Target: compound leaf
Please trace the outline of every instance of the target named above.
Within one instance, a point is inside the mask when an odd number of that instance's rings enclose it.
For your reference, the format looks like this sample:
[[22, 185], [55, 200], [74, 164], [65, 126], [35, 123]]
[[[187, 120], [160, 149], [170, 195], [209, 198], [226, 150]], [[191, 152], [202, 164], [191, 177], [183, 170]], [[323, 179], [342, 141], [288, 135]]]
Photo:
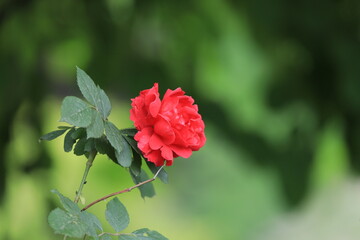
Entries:
[[93, 81], [87, 74], [87, 73], [78, 67], [77, 68], [77, 82], [79, 87], [82, 94], [85, 98], [90, 103], [95, 106], [97, 101], [98, 95], [98, 89]]
[[139, 175], [141, 171], [142, 159], [140, 155], [133, 149], [132, 148], [133, 160], [130, 167], [130, 171], [132, 171], [132, 173], [136, 176], [138, 176]]
[[86, 129], [87, 134], [87, 138], [99, 138], [103, 135], [104, 131], [104, 122], [99, 112], [95, 112], [94, 114], [94, 118], [92, 122]]
[[50, 141], [60, 136], [66, 132], [68, 130], [66, 129], [62, 129], [60, 130], [56, 130], [48, 133], [42, 136], [41, 136], [39, 140], [42, 141], [40, 140], [45, 140]]
[[125, 229], [129, 224], [129, 216], [127, 211], [125, 207], [119, 200], [117, 197], [116, 197], [111, 200], [111, 201], [107, 203], [105, 215], [106, 215], [106, 219], [114, 229], [117, 233]]
[[95, 215], [85, 211], [84, 211], [80, 213], [80, 218], [83, 223], [84, 223], [86, 231], [86, 234], [93, 237], [94, 239], [98, 239], [98, 235], [96, 230], [98, 230], [103, 231], [102, 226], [100, 221]]
[[111, 104], [109, 99], [105, 92], [100, 88], [98, 86], [98, 101], [96, 105], [95, 105], [99, 111], [102, 115], [102, 116], [105, 121], [110, 114], [111, 110]]
[[73, 128], [65, 135], [64, 140], [64, 151], [66, 152], [70, 152], [72, 150], [73, 146], [76, 141], [76, 140], [72, 138], [72, 134], [75, 132], [75, 128]]
[[100, 112], [103, 119], [105, 120], [109, 115], [111, 110], [111, 106], [110, 101], [108, 97], [102, 89], [96, 86], [92, 79], [81, 69], [77, 67], [77, 82], [81, 92], [87, 101], [96, 107], [96, 109]]
[[122, 151], [120, 152], [117, 151], [115, 152], [117, 160], [120, 165], [124, 167], [130, 167], [133, 159], [132, 156], [132, 151], [130, 146], [123, 136], [120, 135], [122, 147]]
[[62, 103], [61, 110], [61, 117], [60, 121], [69, 123], [69, 124], [80, 127], [86, 127], [90, 125], [92, 121], [93, 117], [94, 111], [89, 104], [78, 98], [73, 96], [68, 96], [66, 97], [65, 97]]
[[80, 220], [79, 215], [69, 213], [59, 208], [57, 208], [50, 212], [50, 213], [48, 217], [48, 221], [50, 226], [54, 229], [55, 233], [62, 234], [71, 237], [77, 238], [81, 238], [85, 235], [86, 231], [86, 228]]
[[51, 192], [56, 194], [59, 197], [63, 207], [64, 207], [64, 209], [71, 213], [79, 213], [80, 211], [80, 210], [76, 203], [75, 203], [68, 198], [64, 196], [58, 191], [55, 189], [53, 190], [51, 190]]
[[122, 150], [122, 137], [117, 127], [112, 123], [108, 121], [106, 121], [105, 124], [105, 131], [107, 138], [112, 146], [114, 147], [114, 149], [120, 153]]
[[85, 146], [87, 141], [86, 140], [88, 139], [84, 138], [82, 138], [78, 140], [74, 148], [74, 154], [78, 156], [80, 156], [84, 154], [85, 152]]

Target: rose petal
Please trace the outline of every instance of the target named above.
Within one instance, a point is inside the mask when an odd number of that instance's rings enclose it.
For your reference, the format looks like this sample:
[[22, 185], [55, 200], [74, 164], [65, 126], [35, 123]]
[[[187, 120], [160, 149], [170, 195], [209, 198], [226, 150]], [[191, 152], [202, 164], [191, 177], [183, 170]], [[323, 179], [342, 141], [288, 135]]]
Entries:
[[146, 154], [147, 153], [151, 150], [149, 146], [150, 137], [153, 135], [153, 129], [151, 128], [145, 128], [142, 130], [137, 132], [134, 138], [138, 143], [137, 145], [138, 147], [142, 152]]
[[175, 145], [171, 145], [170, 147], [172, 151], [173, 151], [179, 156], [184, 157], [182, 158], [187, 158], [191, 156], [192, 154], [192, 150], [190, 148], [177, 146]]
[[188, 134], [188, 129], [183, 128], [181, 129], [174, 129], [175, 135], [176, 135], [175, 140], [172, 144], [173, 145], [182, 146], [186, 146], [189, 144], [187, 144], [185, 136], [189, 135]]
[[152, 117], [156, 117], [159, 111], [161, 106], [161, 102], [159, 96], [158, 88], [158, 84], [156, 82], [153, 87], [147, 92], [146, 91], [145, 100], [145, 105], [149, 107], [148, 111], [151, 115]]
[[164, 98], [162, 102], [161, 111], [162, 114], [169, 115], [169, 113], [172, 114], [172, 111], [173, 113], [178, 103], [178, 99], [176, 98], [166, 98], [166, 99]]
[[192, 97], [185, 95], [184, 96], [180, 96], [179, 99], [179, 104], [188, 106], [192, 106], [194, 102], [194, 99]]
[[172, 90], [168, 89], [165, 94], [162, 101], [162, 105], [161, 112], [165, 113], [167, 112], [174, 111], [174, 109], [178, 104], [179, 100], [179, 96], [185, 95], [184, 94], [185, 92], [180, 88], [176, 88], [178, 89]]
[[151, 149], [156, 150], [160, 149], [164, 144], [160, 137], [156, 134], [152, 134], [152, 135], [149, 140], [149, 145]]
[[168, 160], [172, 160], [173, 158], [173, 154], [172, 150], [168, 147], [167, 146], [163, 146], [161, 149], [161, 155], [164, 159]]
[[159, 96], [158, 88], [158, 84], [156, 82], [153, 87], [149, 89], [141, 91], [139, 96], [135, 98], [131, 99], [133, 104], [131, 104], [132, 108], [130, 111], [130, 118], [134, 123], [135, 127], [140, 131], [143, 127], [153, 126], [154, 122], [154, 117], [156, 117], [159, 112], [161, 106], [161, 102]]
[[155, 123], [154, 128], [155, 133], [159, 135], [163, 141], [165, 145], [168, 145], [174, 142], [175, 138], [175, 134], [173, 129], [168, 121], [161, 117], [159, 117]]
[[135, 122], [134, 123], [135, 127], [139, 130], [141, 129], [141, 123], [139, 122], [142, 122], [144, 118], [144, 113], [142, 113], [142, 107], [144, 103], [143, 101], [144, 101], [143, 97], [139, 96], [130, 100], [132, 100], [132, 105], [131, 103], [132, 108], [130, 111], [130, 119]]
[[163, 100], [165, 100], [167, 98], [172, 97], [176, 97], [184, 95], [186, 93], [180, 88], [175, 88], [177, 89], [173, 90], [168, 89], [165, 94]]
[[160, 150], [155, 150], [157, 151], [152, 151], [148, 154], [145, 155], [145, 159], [146, 157], [148, 161], [152, 162], [157, 166], [161, 166], [163, 165], [165, 160], [164, 159], [161, 155], [161, 154]]
[[153, 116], [151, 117], [156, 117], [158, 114], [161, 106], [161, 102], [159, 98], [160, 97], [156, 97], [154, 101], [151, 103], [149, 107], [150, 113]]
[[173, 160], [166, 160], [166, 166], [171, 166], [173, 164]]

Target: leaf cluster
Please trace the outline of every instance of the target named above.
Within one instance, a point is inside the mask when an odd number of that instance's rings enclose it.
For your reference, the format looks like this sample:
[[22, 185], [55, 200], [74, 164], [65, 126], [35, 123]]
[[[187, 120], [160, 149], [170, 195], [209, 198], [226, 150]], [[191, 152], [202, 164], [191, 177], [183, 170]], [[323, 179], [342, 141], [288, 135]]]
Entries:
[[59, 198], [64, 209], [56, 208], [49, 214], [48, 218], [49, 224], [57, 234], [61, 234], [73, 238], [83, 238], [87, 235], [90, 239], [99, 240], [107, 240], [112, 239], [112, 236], [116, 236], [120, 240], [167, 240], [167, 238], [155, 231], [145, 228], [137, 230], [131, 233], [119, 233], [129, 226], [130, 219], [127, 211], [124, 205], [120, 202], [118, 198], [114, 198], [107, 203], [105, 214], [106, 219], [108, 222], [117, 233], [108, 233], [104, 232], [100, 220], [94, 215], [86, 211], [81, 211], [77, 204], [73, 202], [56, 190], [52, 190]]

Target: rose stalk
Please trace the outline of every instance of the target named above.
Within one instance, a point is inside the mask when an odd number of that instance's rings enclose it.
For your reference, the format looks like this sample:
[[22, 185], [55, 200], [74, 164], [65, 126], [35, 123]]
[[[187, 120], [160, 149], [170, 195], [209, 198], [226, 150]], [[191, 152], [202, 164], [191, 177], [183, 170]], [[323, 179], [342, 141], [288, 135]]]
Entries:
[[[77, 68], [77, 83], [85, 100], [72, 96], [64, 97], [61, 108], [61, 121], [70, 124], [70, 126], [62, 126], [58, 129], [43, 136], [39, 140], [52, 140], [65, 133], [64, 144], [64, 151], [69, 152], [73, 150], [75, 155], [79, 156], [83, 155], [87, 158], [86, 167], [74, 201], [64, 196], [57, 190], [51, 191], [60, 197], [63, 209], [57, 208], [51, 211], [48, 218], [49, 224], [53, 229], [55, 233], [64, 235], [64, 240], [68, 237], [87, 239], [108, 239], [112, 236], [119, 236], [119, 239], [132, 239], [167, 240], [164, 236], [153, 230], [143, 228], [130, 233], [121, 232], [128, 226], [130, 220], [126, 209], [116, 196], [106, 204], [105, 218], [117, 233], [108, 233], [103, 231], [99, 218], [85, 210], [104, 200], [122, 193], [129, 192], [135, 188], [139, 189], [142, 197], [153, 197], [155, 192], [151, 182], [158, 178], [167, 184], [167, 174], [163, 166], [171, 166], [175, 158], [180, 157], [189, 158], [193, 151], [199, 150], [206, 142], [204, 130], [205, 126], [192, 97], [186, 95], [180, 87], [174, 90], [167, 90], [164, 96], [161, 100], [157, 82], [152, 88], [141, 91], [139, 95], [132, 99], [130, 118], [134, 123], [136, 129], [118, 129], [113, 123], [108, 120], [112, 107], [109, 99], [105, 92], [93, 82], [91, 78], [82, 70]], [[80, 209], [78, 203], [89, 172], [98, 154], [105, 154], [116, 164], [127, 169], [135, 185], [126, 189], [109, 194], [94, 201]], [[142, 165], [142, 158], [155, 177], [149, 178]]]

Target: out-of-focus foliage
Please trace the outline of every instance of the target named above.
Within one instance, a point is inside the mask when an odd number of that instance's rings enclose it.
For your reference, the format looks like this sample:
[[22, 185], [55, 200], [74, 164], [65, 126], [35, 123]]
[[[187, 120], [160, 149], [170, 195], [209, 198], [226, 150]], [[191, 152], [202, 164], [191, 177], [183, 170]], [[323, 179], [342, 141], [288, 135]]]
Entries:
[[346, 183], [342, 182], [334, 185], [332, 189], [328, 189], [324, 191], [317, 192], [313, 198], [305, 205], [293, 213], [288, 213], [283, 216], [276, 219], [272, 225], [265, 230], [258, 232], [257, 240], [285, 240], [290, 238], [296, 240], [313, 240], [322, 239], [335, 240], [339, 239], [356, 240], [360, 235], [360, 231], [357, 220], [360, 214], [360, 209], [357, 202], [360, 196], [359, 180], [351, 180]]
[[[118, 100], [112, 108], [118, 113], [112, 120], [120, 127], [132, 127], [128, 117], [129, 99], [158, 81], [162, 91], [180, 86], [195, 99], [207, 125], [208, 142], [206, 147], [189, 160], [178, 160], [169, 171], [170, 185], [161, 186], [157, 197], [145, 203], [136, 200], [131, 193], [124, 200], [134, 221], [133, 230], [144, 226], [158, 230], [173, 239], [249, 239], [275, 216], [289, 207], [298, 207], [334, 183], [360, 171], [360, 2], [356, 0], [338, 1], [309, 1], [291, 2], [282, 0], [208, 1], [145, 1], [123, 0], [87, 1], [3, 0], [0, 5], [0, 239], [48, 239], [53, 238], [44, 220], [56, 201], [48, 191], [55, 186], [68, 196], [74, 193], [85, 162], [62, 152], [62, 141], [39, 145], [36, 139], [57, 126], [61, 98], [67, 95], [80, 95], [75, 86], [75, 65], [85, 69], [98, 84]], [[109, 161], [99, 159], [86, 188], [97, 189], [83, 194], [91, 200], [132, 183]], [[294, 222], [307, 220], [305, 209]], [[151, 209], [146, 216], [140, 214], [145, 209]], [[104, 212], [101, 206], [93, 211]]]

